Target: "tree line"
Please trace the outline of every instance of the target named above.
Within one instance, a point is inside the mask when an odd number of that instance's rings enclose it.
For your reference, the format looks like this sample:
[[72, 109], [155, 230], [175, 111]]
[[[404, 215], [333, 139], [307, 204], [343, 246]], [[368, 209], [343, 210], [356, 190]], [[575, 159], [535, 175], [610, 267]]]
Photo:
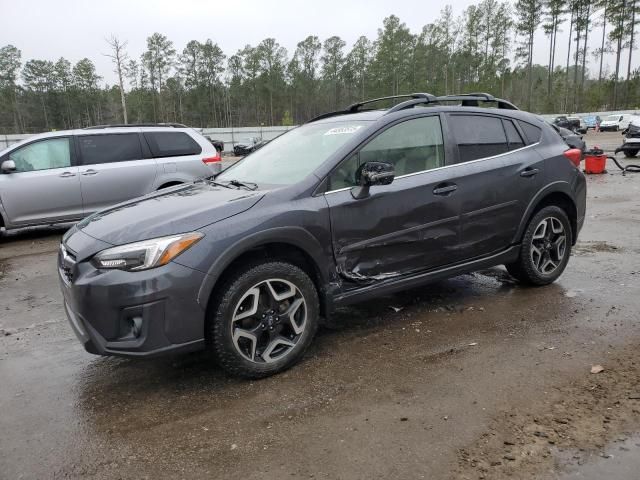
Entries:
[[[109, 123], [176, 122], [199, 127], [226, 127], [299, 124], [316, 115], [364, 99], [419, 91], [442, 94], [484, 91], [506, 98], [525, 109], [538, 113], [613, 110], [640, 106], [640, 70], [631, 68], [636, 41], [635, 29], [639, 20], [637, 0], [521, 0], [514, 1], [483, 0], [454, 17], [452, 7], [446, 6], [435, 20], [414, 33], [395, 15], [385, 18], [374, 40], [361, 35], [350, 49], [338, 35], [322, 40], [313, 34], [298, 43], [294, 51], [289, 53], [275, 38], [266, 38], [257, 45], [248, 45], [228, 57], [214, 41], [189, 41], [181, 51], [165, 36], [157, 32], [148, 37], [145, 50], [139, 58], [130, 58], [126, 42], [113, 36], [106, 40], [117, 78], [116, 85], [105, 85], [91, 60], [86, 57], [74, 64], [63, 58], [56, 61], [33, 59], [23, 61], [20, 50], [11, 44], [0, 48], [0, 133], [19, 133], [74, 128]], [[533, 62], [534, 50], [548, 48], [548, 62], [544, 66]], [[566, 58], [556, 56], [560, 32], [566, 32]], [[610, 70], [603, 64], [605, 55], [612, 55], [616, 62]], [[549, 39], [543, 47], [534, 40], [539, 31]]]

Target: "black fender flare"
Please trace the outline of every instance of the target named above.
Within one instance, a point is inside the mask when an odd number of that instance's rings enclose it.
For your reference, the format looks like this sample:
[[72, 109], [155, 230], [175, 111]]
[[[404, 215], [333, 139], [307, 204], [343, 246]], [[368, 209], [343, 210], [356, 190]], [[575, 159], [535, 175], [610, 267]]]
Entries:
[[519, 243], [533, 213], [542, 200], [550, 194], [559, 193], [566, 195], [576, 208], [573, 192], [569, 183], [565, 181], [558, 181], [547, 185], [536, 194], [529, 203], [521, 220], [520, 224], [512, 241], [515, 244]]
[[197, 300], [202, 307], [206, 309], [211, 294], [222, 273], [232, 262], [244, 253], [254, 248], [273, 243], [280, 243], [289, 244], [302, 250], [312, 259], [320, 276], [321, 287], [328, 284], [330, 276], [330, 266], [334, 262], [329, 262], [320, 243], [313, 235], [303, 228], [299, 227], [275, 227], [249, 235], [228, 248], [218, 256], [207, 272], [207, 275], [199, 290]]

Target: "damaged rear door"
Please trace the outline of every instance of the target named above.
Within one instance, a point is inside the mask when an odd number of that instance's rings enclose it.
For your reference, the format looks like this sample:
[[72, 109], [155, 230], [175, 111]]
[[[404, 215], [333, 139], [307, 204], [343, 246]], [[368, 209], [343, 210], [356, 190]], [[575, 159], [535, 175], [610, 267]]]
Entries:
[[[384, 130], [339, 165], [329, 176], [329, 191], [325, 194], [329, 207], [332, 230], [333, 248], [338, 270], [345, 279], [356, 281], [374, 281], [401, 275], [415, 271], [434, 268], [458, 260], [460, 202], [455, 179], [464, 165], [445, 166], [445, 144], [439, 115], [433, 114], [402, 121]], [[391, 185], [372, 186], [366, 198], [354, 199], [351, 188], [356, 185], [355, 176], [359, 166], [370, 161], [386, 162], [394, 166], [395, 178]]]

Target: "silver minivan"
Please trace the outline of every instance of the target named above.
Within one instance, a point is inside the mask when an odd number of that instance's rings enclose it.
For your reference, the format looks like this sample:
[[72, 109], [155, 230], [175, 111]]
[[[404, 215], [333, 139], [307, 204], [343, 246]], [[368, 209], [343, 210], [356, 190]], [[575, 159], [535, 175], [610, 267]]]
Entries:
[[108, 126], [46, 133], [33, 136], [0, 152], [0, 228], [10, 229], [75, 221], [104, 208], [164, 188], [219, 173], [221, 168], [220, 155], [209, 141], [193, 129], [181, 126], [164, 126]]

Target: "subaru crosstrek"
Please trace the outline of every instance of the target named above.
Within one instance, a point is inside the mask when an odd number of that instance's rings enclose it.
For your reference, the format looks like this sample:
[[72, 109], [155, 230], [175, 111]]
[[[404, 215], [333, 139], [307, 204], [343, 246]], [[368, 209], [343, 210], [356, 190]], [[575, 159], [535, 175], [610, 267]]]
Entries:
[[325, 114], [283, 135], [220, 174], [207, 179], [161, 191], [106, 209], [83, 220], [64, 235], [59, 254], [59, 271], [65, 307], [73, 329], [89, 353], [142, 357], [209, 348], [222, 367], [232, 374], [256, 378], [280, 372], [297, 362], [311, 343], [321, 318], [329, 318], [337, 307], [479, 269], [505, 264], [509, 273], [525, 284], [546, 285], [557, 279], [565, 268], [585, 217], [586, 180], [577, 167], [582, 152], [570, 148], [550, 125], [502, 100], [483, 94], [437, 97], [427, 94], [413, 94], [394, 99], [401, 102], [387, 109], [372, 109], [373, 101], [356, 104], [344, 110]]

